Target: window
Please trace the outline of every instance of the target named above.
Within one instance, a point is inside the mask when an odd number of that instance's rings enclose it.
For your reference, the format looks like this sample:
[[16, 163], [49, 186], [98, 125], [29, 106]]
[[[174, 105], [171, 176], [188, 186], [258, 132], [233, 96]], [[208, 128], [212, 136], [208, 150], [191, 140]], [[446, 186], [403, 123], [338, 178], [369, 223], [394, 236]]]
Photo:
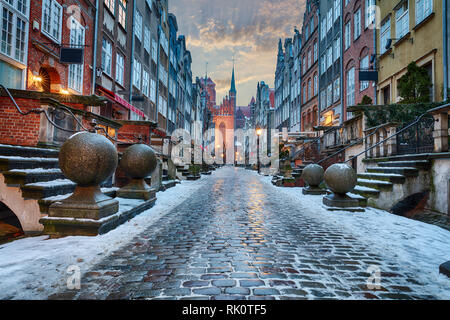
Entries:
[[399, 39], [406, 35], [409, 31], [409, 16], [408, 3], [406, 0], [400, 7], [400, 8], [396, 10], [396, 38]]
[[304, 74], [307, 70], [308, 69], [306, 63], [306, 59], [307, 58], [303, 57], [303, 64], [302, 62], [304, 69], [303, 67], [303, 72]]
[[156, 103], [156, 81], [152, 79], [150, 79], [150, 100], [154, 103]]
[[339, 37], [335, 39], [333, 44], [334, 54], [334, 61], [336, 61], [340, 56], [340, 37]]
[[311, 50], [309, 50], [308, 53], [308, 68], [310, 68], [312, 64], [312, 59]]
[[103, 39], [102, 46], [102, 66], [103, 72], [110, 76], [111, 76], [112, 55], [112, 46], [111, 42], [104, 37]]
[[54, 0], [43, 0], [42, 7], [42, 33], [44, 34], [57, 43], [61, 42], [62, 18], [62, 7], [59, 3]]
[[314, 61], [315, 63], [318, 59], [318, 47], [317, 40], [314, 44]]
[[136, 12], [135, 23], [134, 28], [135, 26], [135, 34], [137, 38], [141, 41], [142, 41], [142, 16], [138, 10]]
[[158, 52], [157, 43], [153, 38], [152, 40], [152, 59], [156, 64], [157, 60], [157, 56]]
[[348, 49], [350, 47], [351, 41], [351, 28], [350, 21], [346, 23], [345, 28], [345, 49]]
[[359, 9], [355, 12], [354, 17], [354, 40], [356, 40], [361, 34], [361, 9]]
[[124, 56], [118, 53], [116, 55], [116, 81], [121, 85], [125, 84], [124, 83]]
[[[83, 84], [83, 70], [84, 64], [72, 64], [69, 66], [68, 83], [68, 87], [82, 94]], [[85, 29], [77, 20], [72, 17], [70, 20], [70, 47], [79, 47], [84, 46], [85, 42]]]
[[416, 0], [415, 15], [416, 20], [416, 24], [418, 24], [421, 22], [433, 12], [433, 0]]
[[[21, 63], [25, 63], [26, 59], [28, 23], [26, 17], [28, 5], [27, 1], [23, 2], [19, 0], [16, 2], [11, 0], [8, 3], [12, 6], [10, 6], [5, 3], [2, 9], [2, 19], [0, 22], [1, 31], [0, 48], [0, 52]], [[12, 9], [15, 8], [20, 11], [20, 13]]]
[[312, 34], [314, 30], [314, 18], [315, 17], [311, 18], [310, 23], [310, 33], [312, 36]]
[[390, 26], [391, 25], [390, 18], [389, 18], [383, 23], [382, 23], [380, 31], [380, 53], [382, 54], [386, 52], [388, 48], [386, 48], [388, 39], [391, 37], [391, 33]]
[[[361, 59], [360, 64], [360, 69], [365, 70], [367, 70], [369, 67], [369, 57], [368, 55]], [[368, 88], [369, 86], [369, 82], [367, 81], [360, 81], [360, 91], [362, 91]]]
[[125, 0], [118, 0], [119, 4], [118, 13], [118, 20], [120, 25], [126, 30], [126, 25], [127, 5], [127, 1]]
[[335, 12], [334, 15], [336, 21], [338, 19], [340, 15], [341, 5], [341, 0], [334, 0], [334, 10]]
[[333, 62], [332, 46], [330, 46], [327, 50], [327, 69], [331, 67]]
[[325, 73], [326, 69], [327, 69], [326, 66], [326, 55], [324, 55], [326, 54], [322, 55], [321, 60], [321, 74]]
[[324, 39], [326, 35], [327, 21], [326, 19], [323, 19], [321, 25], [321, 40], [323, 40]]
[[333, 102], [337, 102], [340, 98], [340, 78], [338, 78], [334, 80], [334, 98]]
[[115, 0], [104, 0], [105, 5], [114, 15], [115, 11], [114, 12], [115, 5]]
[[353, 66], [347, 73], [347, 106], [353, 106], [355, 101], [355, 69]]
[[320, 95], [321, 101], [320, 99], [321, 103], [320, 101], [321, 106], [321, 110], [327, 109], [326, 108], [326, 90], [322, 90], [321, 94]]
[[333, 8], [331, 8], [328, 10], [327, 17], [327, 32], [332, 28], [333, 22]]
[[316, 73], [314, 76], [314, 96], [318, 94], [318, 76]]
[[310, 78], [308, 81], [308, 99], [311, 99], [312, 95], [313, 97], [312, 90], [312, 83]]
[[149, 27], [145, 26], [144, 31], [144, 48], [150, 55], [151, 51], [151, 36]]
[[149, 97], [149, 73], [145, 70], [143, 70], [142, 85], [142, 92], [145, 96]]
[[141, 63], [135, 58], [134, 57], [133, 72], [133, 85], [140, 90], [141, 90]]
[[333, 88], [332, 83], [330, 83], [327, 88], [327, 107], [330, 107], [332, 105], [333, 99]]
[[365, 0], [365, 28], [367, 28], [371, 25], [375, 23], [376, 11], [376, 7], [375, 0]]

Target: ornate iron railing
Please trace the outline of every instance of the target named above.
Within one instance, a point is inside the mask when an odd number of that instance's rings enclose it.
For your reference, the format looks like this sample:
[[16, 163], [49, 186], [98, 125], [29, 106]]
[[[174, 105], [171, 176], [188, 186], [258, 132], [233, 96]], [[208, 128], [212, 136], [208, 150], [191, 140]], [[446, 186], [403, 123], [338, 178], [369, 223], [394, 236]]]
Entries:
[[427, 115], [414, 125], [410, 127], [406, 130], [397, 135], [397, 154], [399, 155], [415, 153], [426, 153], [434, 151], [434, 143], [433, 132], [435, 119], [431, 116]]

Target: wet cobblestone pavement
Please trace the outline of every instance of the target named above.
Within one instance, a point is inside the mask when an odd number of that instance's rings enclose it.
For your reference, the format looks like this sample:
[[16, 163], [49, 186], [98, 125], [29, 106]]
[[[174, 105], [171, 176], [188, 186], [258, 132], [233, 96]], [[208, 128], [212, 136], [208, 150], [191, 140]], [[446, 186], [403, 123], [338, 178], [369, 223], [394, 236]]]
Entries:
[[[244, 173], [242, 169], [227, 168], [220, 174], [214, 173], [190, 200], [186, 201], [165, 216], [126, 246], [120, 249], [82, 276], [81, 290], [63, 292], [53, 295], [51, 299], [235, 299], [428, 299], [440, 298], [430, 294], [426, 285], [418, 282], [412, 272], [400, 267], [389, 257], [384, 257], [382, 252], [372, 252], [369, 245], [358, 240], [335, 227], [318, 222], [309, 215], [305, 215], [284, 195], [276, 193], [274, 187], [263, 183], [256, 174]], [[371, 274], [368, 269], [375, 266], [381, 269], [381, 288], [370, 290], [367, 286], [367, 281]]]

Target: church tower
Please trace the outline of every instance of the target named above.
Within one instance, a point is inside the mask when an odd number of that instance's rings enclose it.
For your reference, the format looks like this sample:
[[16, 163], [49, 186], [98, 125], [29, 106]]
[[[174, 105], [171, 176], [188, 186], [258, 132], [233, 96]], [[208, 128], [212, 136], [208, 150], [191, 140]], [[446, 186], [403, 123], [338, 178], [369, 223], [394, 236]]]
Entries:
[[233, 114], [235, 113], [236, 109], [236, 91], [235, 80], [235, 76], [234, 61], [233, 63], [233, 67], [232, 74], [231, 85], [229, 93], [230, 102], [232, 110], [231, 110]]

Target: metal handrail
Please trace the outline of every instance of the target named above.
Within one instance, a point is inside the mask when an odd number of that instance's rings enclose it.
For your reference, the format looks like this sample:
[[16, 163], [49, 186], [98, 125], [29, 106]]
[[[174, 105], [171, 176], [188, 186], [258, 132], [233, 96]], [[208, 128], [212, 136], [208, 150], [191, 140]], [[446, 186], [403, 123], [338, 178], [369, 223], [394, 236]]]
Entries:
[[449, 107], [450, 103], [429, 110], [417, 117], [416, 120], [400, 130], [396, 132], [396, 133], [373, 145], [362, 152], [345, 161], [344, 162], [344, 163], [349, 162], [355, 159], [361, 155], [383, 143], [397, 136], [401, 133], [405, 131], [418, 123], [419, 123], [422, 118], [431, 112], [437, 111], [437, 110]]

